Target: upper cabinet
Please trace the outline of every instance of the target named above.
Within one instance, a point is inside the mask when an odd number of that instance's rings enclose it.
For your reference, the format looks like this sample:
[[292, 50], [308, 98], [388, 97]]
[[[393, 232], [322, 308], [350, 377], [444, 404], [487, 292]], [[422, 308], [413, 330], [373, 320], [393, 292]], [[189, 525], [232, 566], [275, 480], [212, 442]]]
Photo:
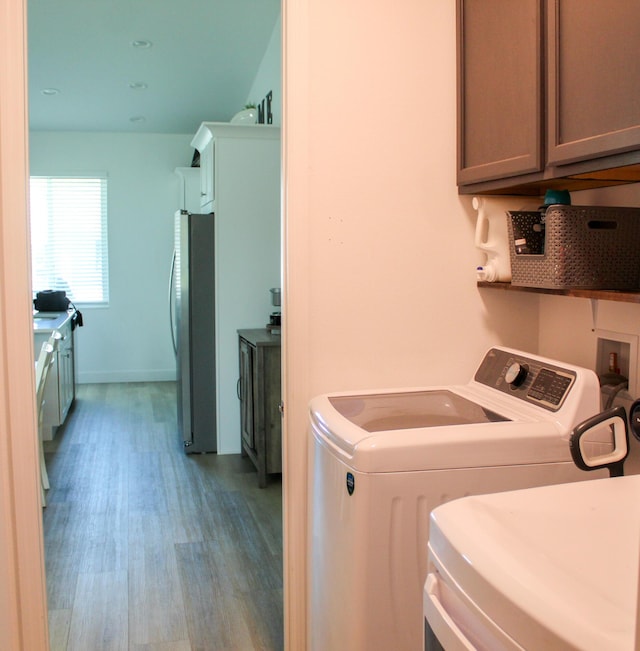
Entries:
[[640, 3], [636, 0], [617, 0], [613, 3], [608, 0], [547, 0], [548, 119], [547, 124], [548, 162], [557, 165], [640, 149]]
[[542, 111], [542, 13], [540, 0], [503, 0], [488, 2], [484, 0], [458, 0], [458, 184], [462, 185], [534, 172], [542, 169], [541, 115]]
[[[231, 188], [239, 187], [242, 193], [251, 182], [264, 184], [267, 177], [274, 182], [273, 187], [279, 197], [279, 158], [280, 128], [271, 125], [237, 124], [214, 122], [203, 122], [192, 140], [191, 145], [198, 150], [200, 157], [200, 208], [203, 213], [215, 212], [219, 191], [222, 181], [221, 175], [225, 175], [225, 192], [229, 193]], [[261, 174], [260, 165], [270, 166], [270, 175]], [[241, 172], [246, 167], [246, 174]], [[249, 165], [248, 159], [253, 159]]]
[[581, 0], [493, 0], [458, 0], [458, 184], [461, 193], [499, 193], [542, 194], [546, 188], [560, 187], [575, 190], [640, 181], [640, 4], [635, 0], [590, 0], [589, 4]]
[[[213, 210], [213, 203], [215, 198], [214, 185], [215, 155], [215, 141], [211, 136], [199, 151], [200, 155], [200, 201], [201, 207], [205, 213]], [[204, 133], [205, 137], [209, 133]]]

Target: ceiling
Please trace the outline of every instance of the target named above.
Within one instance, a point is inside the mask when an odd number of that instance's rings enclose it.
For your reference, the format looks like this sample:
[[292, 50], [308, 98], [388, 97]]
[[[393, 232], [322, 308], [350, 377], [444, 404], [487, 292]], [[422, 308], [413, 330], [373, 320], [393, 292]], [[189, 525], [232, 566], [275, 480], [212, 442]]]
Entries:
[[[234, 114], [243, 108], [280, 12], [280, 0], [28, 0], [28, 50], [30, 126], [31, 130], [178, 133], [195, 133], [201, 121], [229, 121]], [[248, 98], [256, 102], [263, 98]]]

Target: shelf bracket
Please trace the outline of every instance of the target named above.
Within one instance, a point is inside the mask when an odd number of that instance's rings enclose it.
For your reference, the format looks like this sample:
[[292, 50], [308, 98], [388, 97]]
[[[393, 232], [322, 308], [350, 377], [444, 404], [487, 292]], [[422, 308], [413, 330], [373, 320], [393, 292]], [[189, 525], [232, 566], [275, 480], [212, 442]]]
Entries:
[[597, 325], [598, 303], [598, 299], [592, 298], [590, 300], [591, 305], [592, 321], [592, 332], [595, 332]]

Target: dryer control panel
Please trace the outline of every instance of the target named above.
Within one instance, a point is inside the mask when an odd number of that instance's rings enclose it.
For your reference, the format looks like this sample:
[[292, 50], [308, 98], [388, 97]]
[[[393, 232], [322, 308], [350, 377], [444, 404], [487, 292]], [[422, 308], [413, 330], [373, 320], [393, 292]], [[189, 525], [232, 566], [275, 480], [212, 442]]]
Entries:
[[487, 386], [512, 396], [552, 411], [558, 411], [562, 406], [576, 379], [576, 373], [572, 370], [553, 365], [545, 361], [499, 349], [491, 349], [485, 356], [475, 375], [475, 380]]

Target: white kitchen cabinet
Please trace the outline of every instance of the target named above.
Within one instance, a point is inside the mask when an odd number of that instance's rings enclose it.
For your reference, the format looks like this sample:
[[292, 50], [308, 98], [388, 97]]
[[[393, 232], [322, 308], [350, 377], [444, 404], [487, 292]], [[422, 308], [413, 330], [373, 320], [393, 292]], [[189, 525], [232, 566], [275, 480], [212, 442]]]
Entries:
[[236, 391], [239, 363], [237, 333], [239, 329], [265, 328], [272, 310], [270, 288], [281, 286], [280, 267], [280, 128], [270, 125], [250, 125], [204, 122], [190, 143], [200, 152], [201, 187], [207, 194], [203, 212], [214, 213], [214, 246], [211, 254], [215, 257], [215, 323], [210, 330], [215, 338], [218, 453], [240, 453], [240, 421]]
[[52, 440], [58, 427], [64, 423], [75, 397], [74, 341], [72, 326], [72, 313], [63, 313], [58, 316], [53, 316], [49, 318], [34, 318], [34, 348], [36, 357], [38, 355], [43, 343], [47, 341], [54, 330], [58, 331], [61, 335], [49, 374], [45, 390], [43, 420], [43, 440]]
[[185, 210], [192, 213], [199, 213], [201, 209], [200, 192], [200, 169], [192, 167], [177, 167], [174, 171], [179, 180], [179, 184], [178, 203], [177, 208], [181, 210]]
[[214, 183], [215, 165], [215, 140], [210, 138], [200, 151], [200, 202], [203, 212], [213, 212], [213, 204], [215, 197], [215, 187]]

